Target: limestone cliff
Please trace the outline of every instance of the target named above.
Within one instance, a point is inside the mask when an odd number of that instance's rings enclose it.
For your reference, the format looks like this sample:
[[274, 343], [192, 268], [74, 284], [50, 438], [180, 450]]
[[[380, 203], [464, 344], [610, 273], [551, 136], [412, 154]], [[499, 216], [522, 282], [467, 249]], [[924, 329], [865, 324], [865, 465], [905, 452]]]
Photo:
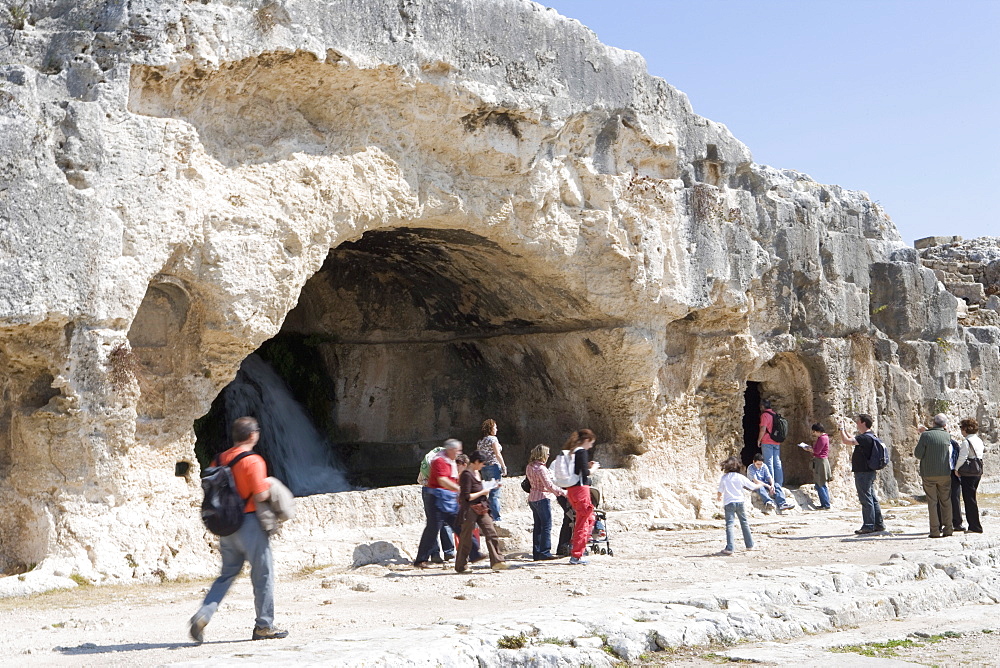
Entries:
[[[286, 356], [286, 381], [303, 384], [319, 421], [344, 458], [370, 470], [386, 462], [377, 449], [407, 444], [415, 450], [453, 434], [473, 439], [480, 419], [496, 417], [516, 463], [535, 442], [559, 443], [573, 427], [588, 426], [599, 432], [610, 504], [645, 507], [658, 516], [706, 514], [718, 459], [742, 449], [748, 389], [771, 397], [792, 422], [786, 479], [809, 483], [805, 459], [791, 444], [807, 437], [809, 423], [864, 410], [877, 415], [879, 432], [895, 448], [892, 468], [881, 476], [884, 494], [915, 491], [914, 428], [933, 411], [981, 418], [988, 441], [996, 441], [999, 329], [959, 327], [956, 299], [902, 242], [890, 219], [867, 195], [815, 182], [803, 174], [759, 165], [724, 126], [695, 115], [685, 95], [647, 73], [641, 56], [604, 46], [582, 25], [526, 0], [332, 0], [183, 2], [179, 0], [39, 0], [7, 4], [0, 31], [0, 389], [0, 570], [11, 572], [43, 561], [47, 569], [102, 579], [205, 573], [214, 568], [196, 513], [200, 499], [195, 426], [252, 351]], [[840, 494], [850, 500], [848, 452], [837, 445], [832, 453]], [[373, 524], [415, 520], [419, 510], [364, 509]]]

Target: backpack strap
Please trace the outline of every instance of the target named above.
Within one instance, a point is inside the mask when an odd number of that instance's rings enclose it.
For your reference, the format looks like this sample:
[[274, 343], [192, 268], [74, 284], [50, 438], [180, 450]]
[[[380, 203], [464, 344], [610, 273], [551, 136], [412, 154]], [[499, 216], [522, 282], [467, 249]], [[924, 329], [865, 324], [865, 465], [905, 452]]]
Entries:
[[[250, 451], [244, 451], [233, 457], [226, 466], [231, 470], [235, 464], [244, 458], [253, 455], [262, 456], [257, 453]], [[254, 495], [252, 494], [246, 497], [241, 497], [245, 503], [249, 501], [250, 497]]]
[[[771, 409], [766, 409], [761, 413], [770, 413], [772, 417], [772, 428], [773, 426], [773, 421], [776, 415], [774, 411]], [[767, 436], [771, 436], [771, 430], [765, 427], [765, 433]]]
[[257, 454], [250, 451], [245, 451], [232, 458], [227, 465], [231, 470], [235, 464], [244, 458], [251, 455]]

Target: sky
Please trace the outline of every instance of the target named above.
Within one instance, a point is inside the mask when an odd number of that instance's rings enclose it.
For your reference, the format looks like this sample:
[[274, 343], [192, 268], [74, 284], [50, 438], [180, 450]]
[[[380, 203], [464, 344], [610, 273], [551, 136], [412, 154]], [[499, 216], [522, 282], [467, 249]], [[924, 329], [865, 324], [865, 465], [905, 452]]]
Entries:
[[687, 94], [696, 113], [723, 124], [752, 151], [755, 162], [806, 173], [818, 182], [865, 191], [889, 213], [906, 243], [927, 236], [1000, 236], [1000, 212], [995, 204], [1000, 187], [1000, 0], [539, 0], [592, 29], [605, 44], [641, 53], [651, 72]]

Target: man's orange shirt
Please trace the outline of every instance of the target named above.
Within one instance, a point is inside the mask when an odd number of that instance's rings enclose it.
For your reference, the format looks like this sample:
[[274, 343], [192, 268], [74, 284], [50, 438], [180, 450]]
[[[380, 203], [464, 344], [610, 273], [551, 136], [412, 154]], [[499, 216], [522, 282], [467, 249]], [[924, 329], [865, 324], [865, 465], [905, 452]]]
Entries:
[[[261, 455], [255, 453], [242, 459], [233, 466], [232, 470], [238, 491], [242, 498], [248, 498], [245, 509], [246, 513], [255, 512], [256, 507], [253, 499], [253, 495], [269, 490], [270, 486], [266, 479], [267, 475], [266, 463]], [[228, 464], [235, 456], [250, 449], [244, 446], [235, 446], [217, 456], [217, 460], [220, 465]]]

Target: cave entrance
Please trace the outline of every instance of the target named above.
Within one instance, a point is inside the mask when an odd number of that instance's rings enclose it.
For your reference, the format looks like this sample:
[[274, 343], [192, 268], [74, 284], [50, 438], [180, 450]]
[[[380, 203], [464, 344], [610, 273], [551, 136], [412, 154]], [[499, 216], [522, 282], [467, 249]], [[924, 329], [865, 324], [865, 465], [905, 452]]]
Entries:
[[[769, 399], [773, 410], [779, 413], [788, 421], [789, 434], [781, 446], [781, 458], [785, 487], [793, 487], [812, 482], [811, 454], [796, 446], [800, 442], [810, 442], [812, 418], [814, 414], [814, 390], [809, 369], [800, 357], [793, 353], [783, 353], [774, 357], [757, 370], [747, 382], [744, 418], [744, 432], [745, 446], [743, 452], [745, 462], [752, 434], [753, 445], [755, 450], [760, 415], [759, 404], [761, 399]], [[750, 451], [748, 456], [752, 459], [754, 451]], [[751, 419], [754, 426], [750, 430]]]
[[761, 451], [757, 441], [759, 432], [760, 406], [761, 397], [760, 388], [760, 383], [748, 380], [746, 384], [743, 422], [744, 446], [741, 451], [741, 459], [744, 466], [749, 466], [753, 460], [753, 456]]
[[[414, 483], [422, 454], [451, 436], [462, 440], [467, 453], [474, 448], [483, 419], [495, 418], [510, 473], [522, 473], [531, 447], [544, 442], [555, 450], [573, 429], [586, 426], [598, 432], [602, 443], [616, 440], [612, 408], [619, 385], [611, 379], [606, 387], [594, 378], [609, 378], [603, 351], [614, 345], [613, 324], [602, 319], [584, 299], [565, 287], [557, 267], [523, 258], [489, 240], [466, 231], [404, 228], [366, 232], [358, 241], [346, 242], [331, 250], [321, 269], [305, 283], [297, 305], [288, 315], [279, 333], [255, 353], [282, 379], [331, 450], [331, 458], [344, 468], [351, 485], [374, 487]], [[224, 435], [225, 389], [208, 414], [196, 424], [200, 453], [220, 449]]]

